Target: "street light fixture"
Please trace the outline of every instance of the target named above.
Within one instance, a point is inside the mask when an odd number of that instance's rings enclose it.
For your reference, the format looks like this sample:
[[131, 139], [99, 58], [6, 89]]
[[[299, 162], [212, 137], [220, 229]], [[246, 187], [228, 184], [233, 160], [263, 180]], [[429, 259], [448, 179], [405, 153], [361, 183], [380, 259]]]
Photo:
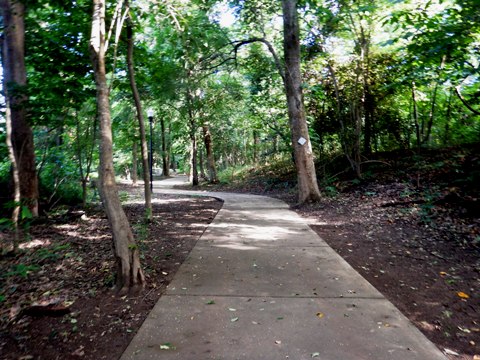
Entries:
[[153, 194], [153, 118], [154, 112], [151, 108], [147, 110], [147, 115], [149, 120], [150, 126], [150, 152], [149, 161], [150, 181], [150, 189]]

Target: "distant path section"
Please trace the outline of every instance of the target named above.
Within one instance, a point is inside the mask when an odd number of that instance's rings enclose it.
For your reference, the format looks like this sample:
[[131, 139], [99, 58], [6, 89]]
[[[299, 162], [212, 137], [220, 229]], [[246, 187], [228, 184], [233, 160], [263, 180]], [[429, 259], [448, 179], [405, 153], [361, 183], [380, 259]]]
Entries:
[[445, 356], [387, 300], [338, 255], [307, 225], [305, 221], [280, 200], [262, 196], [226, 193], [191, 192], [171, 189], [173, 185], [186, 182], [186, 178], [181, 176], [154, 183], [154, 193], [184, 194], [213, 196], [224, 200], [224, 205], [178, 272], [122, 356], [121, 360], [173, 359], [192, 360], [216, 359], [275, 360], [286, 359], [359, 360], [446, 360]]

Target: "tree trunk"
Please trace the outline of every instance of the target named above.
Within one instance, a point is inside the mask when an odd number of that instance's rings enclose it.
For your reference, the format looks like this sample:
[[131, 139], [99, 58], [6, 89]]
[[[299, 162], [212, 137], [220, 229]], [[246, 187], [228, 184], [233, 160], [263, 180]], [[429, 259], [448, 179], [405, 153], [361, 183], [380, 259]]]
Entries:
[[149, 172], [147, 140], [146, 141], [145, 125], [140, 97], [136, 83], [134, 66], [133, 45], [133, 27], [130, 15], [128, 15], [127, 22], [127, 59], [128, 73], [131, 87], [136, 109], [140, 132], [141, 150], [143, 168], [144, 188], [146, 218], [147, 222], [152, 220], [152, 214], [151, 193]]
[[188, 110], [189, 124], [190, 127], [189, 132], [191, 142], [190, 165], [190, 181], [193, 186], [197, 186], [199, 183], [197, 163], [197, 153], [196, 132], [197, 126], [193, 110], [193, 99], [189, 89], [187, 89], [186, 97]]
[[284, 30], [285, 83], [286, 92], [291, 135], [298, 181], [298, 200], [299, 204], [311, 201], [318, 201], [321, 197], [317, 181], [311, 144], [308, 131], [303, 100], [302, 87], [302, 80], [300, 68], [300, 47], [299, 30], [297, 8], [297, 0], [282, 0], [283, 8]]
[[199, 183], [198, 169], [197, 162], [197, 147], [195, 133], [194, 131], [190, 130], [191, 149], [190, 156], [190, 176], [189, 180], [193, 186], [197, 186]]
[[169, 156], [168, 147], [166, 141], [166, 136], [165, 121], [163, 115], [160, 120], [161, 129], [162, 149], [162, 170], [163, 176], [167, 177], [170, 176], [169, 171], [170, 168], [169, 163]]
[[132, 184], [133, 186], [137, 186], [138, 178], [138, 160], [137, 162], [138, 156], [138, 146], [137, 141], [134, 141], [132, 147]]
[[259, 135], [257, 130], [254, 130], [253, 133], [253, 161], [254, 165], [258, 165], [259, 157], [258, 152], [259, 154], [259, 150], [260, 140]]
[[101, 0], [94, 0], [91, 37], [89, 46], [96, 84], [97, 114], [100, 125], [100, 160], [99, 183], [100, 193], [113, 235], [114, 254], [116, 259], [117, 267], [116, 289], [122, 293], [127, 290], [144, 286], [145, 278], [140, 264], [139, 253], [129, 222], [122, 207], [118, 194], [115, 178], [113, 163], [112, 136], [110, 108], [105, 66], [105, 2]]
[[13, 200], [14, 202], [12, 214], [12, 223], [14, 234], [12, 243], [13, 253], [17, 252], [20, 239], [19, 226], [18, 224], [21, 207], [21, 201], [20, 180], [18, 166], [12, 142], [12, 124], [10, 104], [8, 93], [6, 90], [6, 107], [5, 111], [6, 129], [6, 143], [8, 150], [9, 158], [11, 162], [12, 170], [12, 176], [14, 191], [14, 195]]
[[10, 108], [12, 144], [16, 159], [20, 184], [21, 202], [28, 207], [33, 216], [38, 216], [38, 181], [36, 169], [33, 134], [30, 126], [27, 121], [27, 111], [26, 106], [28, 99], [25, 93], [27, 83], [26, 76], [24, 38], [25, 34], [24, 21], [24, 14], [25, 10], [23, 1], [5, 0], [0, 0], [0, 5], [3, 21], [2, 59], [4, 83], [4, 88]]
[[208, 125], [203, 125], [202, 130], [203, 128], [204, 141], [207, 157], [207, 166], [209, 175], [209, 179], [210, 183], [218, 183], [217, 173], [215, 163], [212, 140], [210, 131]]
[[198, 161], [200, 173], [200, 177], [205, 180], [208, 180], [208, 178], [205, 173], [204, 164], [203, 150], [202, 152], [201, 149], [198, 153], [199, 157], [199, 161]]
[[416, 91], [415, 82], [412, 81], [412, 85], [411, 89], [413, 106], [413, 116], [416, 133], [417, 150], [418, 149], [420, 149], [421, 145], [421, 133], [418, 115], [417, 103], [416, 96]]
[[452, 104], [453, 92], [455, 91], [451, 87], [448, 99], [446, 117], [445, 123], [445, 127], [443, 141], [443, 146], [447, 146], [450, 142], [450, 120], [451, 116]]
[[[429, 120], [427, 126], [427, 131], [422, 143], [427, 144], [428, 144], [430, 140], [431, 132], [435, 115], [436, 105], [437, 96], [439, 84], [439, 82], [437, 81], [434, 88], [432, 96], [431, 105], [429, 115]], [[422, 128], [422, 132], [423, 134], [423, 130]]]

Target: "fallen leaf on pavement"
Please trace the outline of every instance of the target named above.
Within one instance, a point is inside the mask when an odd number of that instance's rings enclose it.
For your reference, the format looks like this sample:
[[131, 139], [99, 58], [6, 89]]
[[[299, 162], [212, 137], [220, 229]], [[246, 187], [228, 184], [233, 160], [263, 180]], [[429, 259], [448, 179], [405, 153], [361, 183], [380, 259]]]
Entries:
[[449, 355], [460, 356], [458, 353], [452, 350], [445, 348], [444, 350], [445, 354]]

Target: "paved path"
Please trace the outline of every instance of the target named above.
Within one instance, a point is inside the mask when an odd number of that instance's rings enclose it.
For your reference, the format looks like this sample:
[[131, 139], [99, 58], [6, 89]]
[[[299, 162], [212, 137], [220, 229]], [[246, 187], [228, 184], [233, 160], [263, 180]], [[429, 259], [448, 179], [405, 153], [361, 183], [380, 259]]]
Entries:
[[[276, 360], [285, 359], [362, 360], [445, 360], [444, 355], [429, 341], [388, 301], [338, 255], [295, 213], [283, 201], [261, 196], [222, 193], [209, 194], [224, 200], [223, 207], [173, 279], [166, 292], [160, 299], [123, 355], [120, 360], [172, 359], [193, 360], [215, 359]], [[179, 177], [155, 183], [155, 192], [179, 193], [167, 188], [185, 178]]]

